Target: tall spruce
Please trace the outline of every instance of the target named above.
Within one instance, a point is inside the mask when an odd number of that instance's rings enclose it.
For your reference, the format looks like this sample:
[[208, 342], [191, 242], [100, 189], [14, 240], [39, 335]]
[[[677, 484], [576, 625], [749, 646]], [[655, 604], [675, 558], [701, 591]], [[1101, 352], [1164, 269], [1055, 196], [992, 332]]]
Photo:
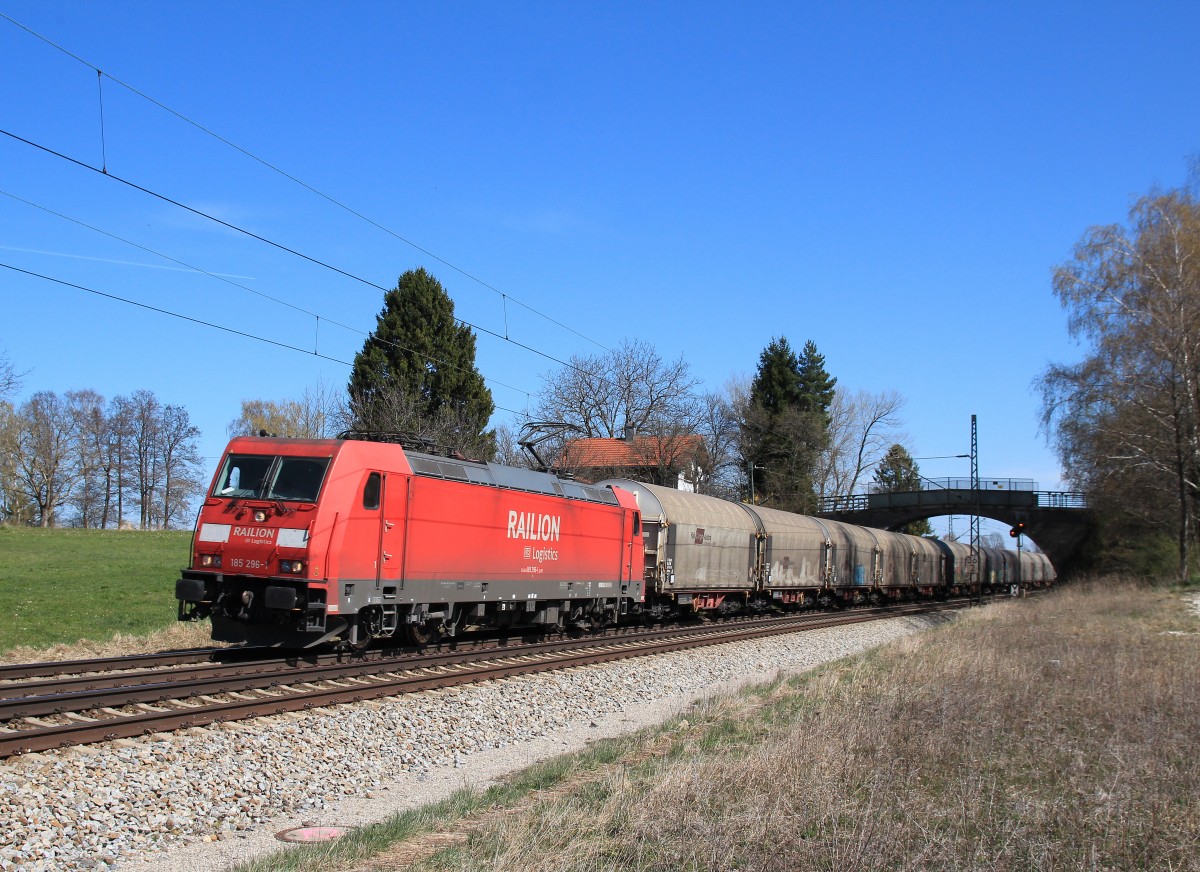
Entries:
[[[921, 478], [918, 465], [909, 452], [901, 444], [893, 444], [876, 469], [874, 477], [874, 490], [881, 493], [904, 492], [915, 492], [921, 489]], [[930, 535], [933, 531], [928, 519], [922, 519], [909, 523], [898, 529], [898, 532], [920, 536]]]
[[351, 429], [406, 433], [476, 458], [490, 458], [495, 450], [494, 432], [485, 429], [495, 407], [490, 392], [475, 365], [476, 340], [472, 331], [455, 319], [453, 302], [437, 279], [421, 268], [403, 273], [395, 289], [387, 292], [374, 330], [355, 359], [349, 383], [349, 417]]
[[818, 506], [813, 481], [820, 454], [828, 442], [829, 412], [835, 382], [824, 369], [824, 360], [811, 341], [806, 343], [803, 354], [797, 356], [785, 337], [773, 338], [761, 354], [758, 368], [750, 390], [749, 407], [744, 418], [743, 433], [751, 496], [757, 502], [796, 512], [814, 512]]
[[807, 340], [798, 358], [798, 372], [800, 384], [800, 404], [803, 411], [819, 412], [828, 425], [830, 418], [830, 410], [835, 394], [836, 378], [830, 376], [825, 367], [825, 357], [819, 353], [813, 340]]

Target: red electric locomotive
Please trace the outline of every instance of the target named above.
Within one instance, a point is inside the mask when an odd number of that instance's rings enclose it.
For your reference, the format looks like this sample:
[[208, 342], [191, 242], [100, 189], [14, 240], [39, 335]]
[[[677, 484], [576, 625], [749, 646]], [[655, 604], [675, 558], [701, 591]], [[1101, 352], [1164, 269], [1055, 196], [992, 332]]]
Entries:
[[620, 488], [592, 486], [533, 471], [413, 452], [393, 443], [348, 439], [324, 440], [242, 437], [230, 441], [198, 517], [190, 564], [176, 584], [180, 621], [211, 616], [214, 640], [295, 647], [337, 642], [360, 648], [374, 638], [402, 637], [419, 642], [469, 626], [569, 626], [607, 624], [645, 600], [640, 517], [635, 497]]

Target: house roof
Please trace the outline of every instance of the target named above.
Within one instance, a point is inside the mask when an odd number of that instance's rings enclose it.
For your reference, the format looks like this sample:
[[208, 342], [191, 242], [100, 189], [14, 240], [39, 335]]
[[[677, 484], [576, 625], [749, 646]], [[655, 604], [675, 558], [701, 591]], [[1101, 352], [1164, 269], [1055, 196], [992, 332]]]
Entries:
[[702, 438], [698, 435], [681, 435], [673, 437], [656, 437], [652, 436], [636, 437], [632, 440], [609, 438], [590, 438], [571, 440], [566, 444], [562, 458], [562, 466], [570, 468], [622, 468], [671, 467], [695, 456], [702, 447]]

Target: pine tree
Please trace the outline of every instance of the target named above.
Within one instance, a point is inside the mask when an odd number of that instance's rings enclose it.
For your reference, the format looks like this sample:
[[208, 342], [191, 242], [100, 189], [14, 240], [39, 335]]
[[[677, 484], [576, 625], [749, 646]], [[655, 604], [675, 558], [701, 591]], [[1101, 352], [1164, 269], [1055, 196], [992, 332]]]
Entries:
[[[921, 489], [921, 478], [917, 464], [908, 451], [900, 444], [893, 444], [877, 468], [874, 475], [876, 492], [884, 493], [917, 491]], [[908, 523], [899, 529], [898, 532], [921, 536], [928, 535], [933, 532], [927, 518]]]
[[806, 343], [804, 357], [797, 357], [784, 336], [773, 340], [760, 355], [759, 366], [752, 384], [743, 429], [751, 493], [755, 500], [782, 509], [799, 512], [815, 512], [817, 503], [813, 482], [813, 474], [821, 451], [828, 442], [828, 409], [833, 397], [833, 381], [824, 369], [824, 362], [811, 341]]
[[490, 458], [494, 452], [494, 432], [484, 430], [495, 408], [490, 392], [475, 365], [475, 337], [471, 329], [455, 320], [453, 302], [437, 279], [421, 268], [403, 273], [395, 289], [387, 292], [374, 330], [355, 359], [349, 383], [351, 429], [409, 433], [471, 456]]

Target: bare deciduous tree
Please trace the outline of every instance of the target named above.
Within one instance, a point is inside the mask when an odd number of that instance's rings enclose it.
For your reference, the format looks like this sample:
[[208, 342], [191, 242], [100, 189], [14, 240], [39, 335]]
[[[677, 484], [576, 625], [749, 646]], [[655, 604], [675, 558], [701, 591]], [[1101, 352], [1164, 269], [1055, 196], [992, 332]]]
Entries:
[[530, 459], [518, 443], [518, 433], [514, 431], [512, 427], [506, 424], [500, 424], [495, 429], [496, 451], [493, 461], [497, 463], [508, 466], [527, 468], [531, 465]]
[[0, 402], [9, 401], [16, 393], [20, 386], [23, 373], [17, 373], [7, 353], [0, 353]]
[[1068, 313], [1068, 330], [1088, 349], [1080, 364], [1050, 366], [1040, 380], [1044, 405], [1044, 424], [1055, 439], [1068, 479], [1126, 520], [1136, 515], [1162, 529], [1173, 525], [1177, 536], [1180, 577], [1187, 578], [1200, 498], [1200, 201], [1188, 189], [1143, 197], [1132, 208], [1128, 227], [1115, 225], [1091, 229], [1075, 249], [1073, 259], [1055, 270], [1054, 291]]
[[165, 405], [157, 430], [159, 435], [158, 448], [161, 458], [161, 481], [158, 485], [161, 514], [157, 520], [160, 527], [168, 528], [174, 524], [185, 525], [190, 519], [185, 515], [191, 495], [197, 492], [202, 485], [198, 477], [200, 462], [196, 441], [200, 434], [199, 429], [191, 424], [190, 416], [184, 407], [176, 405]]
[[75, 431], [74, 452], [79, 481], [72, 500], [75, 511], [75, 522], [84, 527], [106, 527], [108, 505], [111, 489], [111, 469], [105, 465], [109, 457], [105, 450], [109, 431], [104, 398], [93, 390], [70, 391], [66, 394], [68, 409], [74, 421]]
[[159, 427], [162, 409], [160, 402], [152, 392], [139, 389], [129, 399], [129, 407], [131, 431], [131, 455], [134, 474], [135, 500], [139, 508], [139, 527], [143, 529], [151, 528], [155, 511], [155, 485], [161, 473], [160, 468], [161, 457], [158, 448]]
[[200, 488], [197, 441], [199, 432], [182, 406], [162, 405], [150, 391], [137, 391], [131, 398], [117, 397], [110, 403], [93, 390], [76, 390], [60, 396], [48, 391], [36, 394], [18, 409], [0, 400], [0, 520], [9, 523], [36, 522], [48, 527], [64, 522], [79, 526], [101, 528], [121, 524], [127, 495], [139, 508], [142, 528], [189, 524], [188, 504]]
[[857, 489], [866, 474], [877, 466], [887, 453], [889, 447], [898, 441], [902, 424], [899, 414], [906, 400], [895, 390], [873, 393], [861, 390], [852, 394], [837, 387], [830, 409], [830, 444], [820, 457], [816, 478], [818, 493], [822, 498], [851, 494]]
[[694, 430], [700, 420], [700, 404], [694, 390], [699, 383], [682, 357], [673, 362], [665, 362], [648, 343], [642, 340], [628, 340], [605, 354], [589, 357], [573, 356], [566, 367], [556, 373], [545, 376], [545, 385], [540, 395], [536, 416], [544, 420], [565, 422], [578, 426], [585, 437], [621, 438], [630, 433], [657, 434], [675, 430]]
[[296, 438], [331, 438], [346, 427], [348, 416], [345, 395], [322, 382], [314, 388], [307, 388], [300, 399], [279, 401], [263, 400], [242, 400], [240, 417], [228, 425], [229, 436], [256, 435], [262, 432], [277, 436]]
[[17, 449], [14, 469], [18, 486], [36, 509], [36, 519], [41, 527], [54, 526], [57, 511], [67, 502], [77, 481], [78, 473], [74, 461], [75, 422], [64, 399], [53, 392], [43, 391], [34, 394], [18, 411], [16, 426]]
[[404, 434], [418, 444], [425, 443], [432, 450], [454, 453], [470, 459], [487, 460], [479, 455], [480, 450], [493, 453], [491, 430], [484, 433], [485, 438], [481, 438], [474, 411], [448, 404], [432, 411], [417, 397], [402, 385], [386, 384], [374, 388], [370, 404], [360, 403], [354, 422], [355, 429], [365, 432]]
[[35, 517], [36, 510], [22, 486], [17, 470], [20, 447], [20, 419], [11, 403], [0, 400], [0, 523], [21, 525], [31, 523]]
[[[680, 469], [703, 462], [695, 447], [704, 419], [705, 405], [695, 391], [700, 381], [692, 375], [689, 364], [681, 357], [673, 362], [664, 361], [650, 344], [642, 340], [628, 340], [604, 354], [590, 357], [574, 356], [561, 371], [546, 377], [535, 414], [541, 420], [566, 423], [577, 429], [570, 437], [627, 439], [635, 456], [632, 463], [658, 482], [674, 481]], [[565, 431], [557, 446], [546, 442], [539, 450], [545, 458], [558, 457], [570, 467], [569, 459], [561, 454], [567, 435]], [[628, 470], [618, 469], [609, 471], [622, 475]]]
[[742, 452], [742, 412], [749, 389], [748, 381], [732, 379], [722, 392], [705, 392], [701, 397], [701, 420], [699, 431], [704, 440], [703, 475], [697, 487], [698, 492], [736, 501], [743, 497], [746, 478], [746, 469]]

